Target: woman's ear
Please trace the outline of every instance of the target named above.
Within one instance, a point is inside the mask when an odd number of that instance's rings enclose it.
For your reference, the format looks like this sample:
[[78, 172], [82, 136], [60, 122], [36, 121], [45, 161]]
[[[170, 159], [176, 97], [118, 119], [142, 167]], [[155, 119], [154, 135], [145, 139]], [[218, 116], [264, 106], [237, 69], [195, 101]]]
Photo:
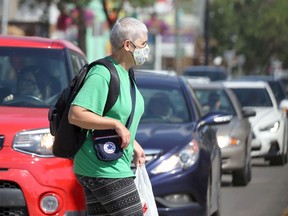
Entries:
[[131, 46], [131, 44], [129, 40], [125, 40], [123, 44], [123, 48], [128, 52], [130, 52]]

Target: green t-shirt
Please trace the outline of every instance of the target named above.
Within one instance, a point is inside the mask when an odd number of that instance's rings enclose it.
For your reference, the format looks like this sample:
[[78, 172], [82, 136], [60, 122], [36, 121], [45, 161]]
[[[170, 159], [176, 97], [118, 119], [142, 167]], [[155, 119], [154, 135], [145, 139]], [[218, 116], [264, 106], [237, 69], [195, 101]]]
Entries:
[[[81, 175], [93, 177], [112, 178], [121, 178], [134, 176], [134, 175], [131, 169], [131, 164], [134, 146], [134, 142], [136, 133], [140, 119], [144, 111], [144, 100], [135, 84], [136, 94], [135, 108], [133, 120], [129, 130], [131, 134], [131, 142], [125, 150], [123, 155], [119, 160], [108, 162], [101, 161], [96, 157], [90, 133], [88, 133], [85, 142], [74, 158], [74, 172]], [[78, 93], [72, 104], [83, 107], [97, 114], [102, 116], [109, 89], [110, 78], [110, 74], [107, 68], [101, 65], [93, 66], [85, 79], [84, 85]], [[120, 93], [116, 102], [112, 108], [105, 116], [111, 118], [118, 119], [125, 125], [131, 112], [132, 104], [130, 90], [130, 81], [128, 72], [120, 65], [115, 62], [111, 57], [110, 59], [114, 64], [118, 73], [120, 82]]]

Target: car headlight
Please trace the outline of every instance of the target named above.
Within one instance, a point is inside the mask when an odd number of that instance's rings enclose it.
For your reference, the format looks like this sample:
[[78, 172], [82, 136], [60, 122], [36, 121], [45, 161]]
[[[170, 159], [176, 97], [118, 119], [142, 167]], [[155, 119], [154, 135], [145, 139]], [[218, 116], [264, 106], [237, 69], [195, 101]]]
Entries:
[[41, 129], [26, 131], [21, 132], [17, 133], [13, 141], [13, 148], [17, 151], [18, 151], [29, 154], [36, 155], [42, 157], [53, 157], [52, 151], [52, 147], [54, 139], [54, 138], [50, 133], [49, 129], [47, 128], [45, 129]]
[[233, 146], [238, 145], [240, 141], [239, 140], [239, 139], [233, 137], [227, 136], [229, 135], [225, 135], [223, 136], [219, 135], [218, 137], [217, 135], [217, 142], [219, 147], [221, 148], [229, 146]]
[[172, 155], [168, 158], [162, 161], [160, 165], [159, 165], [151, 171], [153, 174], [157, 174], [172, 171], [176, 169], [186, 169], [190, 167], [195, 164], [199, 157], [199, 145], [196, 140], [192, 140], [191, 142], [178, 152]]
[[260, 128], [260, 131], [268, 131], [272, 133], [274, 133], [278, 130], [280, 126], [280, 122], [278, 121], [276, 122], [274, 122], [274, 123], [262, 128]]

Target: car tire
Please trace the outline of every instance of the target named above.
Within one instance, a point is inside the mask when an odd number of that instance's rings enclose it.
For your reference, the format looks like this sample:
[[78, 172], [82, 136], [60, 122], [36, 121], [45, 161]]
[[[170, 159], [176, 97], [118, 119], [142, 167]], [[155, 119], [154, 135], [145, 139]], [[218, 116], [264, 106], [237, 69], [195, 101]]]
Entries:
[[282, 154], [271, 159], [270, 160], [270, 166], [281, 166], [286, 164], [287, 162], [287, 152], [284, 154]]
[[250, 181], [251, 181], [252, 177], [252, 171], [251, 158], [250, 154], [246, 154], [245, 165], [243, 168], [243, 169], [238, 170], [234, 170], [232, 173], [232, 184], [235, 186], [247, 186]]

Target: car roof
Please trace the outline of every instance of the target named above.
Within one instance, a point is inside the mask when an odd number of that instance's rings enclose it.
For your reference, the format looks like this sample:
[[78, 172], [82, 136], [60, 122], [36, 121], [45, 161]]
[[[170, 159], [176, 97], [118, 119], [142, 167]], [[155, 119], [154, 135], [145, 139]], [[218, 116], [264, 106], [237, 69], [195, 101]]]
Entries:
[[239, 76], [232, 79], [233, 80], [245, 80], [250, 81], [248, 80], [255, 81], [259, 80], [266, 81], [277, 81], [277, 80], [274, 76], [268, 75], [249, 75], [245, 76]]
[[226, 69], [224, 67], [218, 66], [213, 66], [197, 65], [193, 65], [195, 66], [190, 66], [185, 68], [184, 71], [198, 71], [213, 72], [226, 72]]
[[250, 88], [267, 88], [268, 85], [267, 82], [263, 81], [259, 81], [245, 80], [246, 81], [242, 80], [232, 80], [228, 81], [224, 81], [223, 84], [226, 87], [230, 87], [245, 88], [249, 87]]
[[[161, 86], [161, 85], [166, 86], [168, 85], [173, 86], [179, 86], [178, 79], [183, 76], [179, 76], [176, 74], [164, 73], [160, 73], [156, 71], [153, 72], [152, 70], [150, 71], [138, 69], [135, 71], [136, 83], [137, 81], [137, 77], [140, 77], [141, 75], [141, 81], [147, 83], [159, 83], [157, 84]], [[165, 82], [162, 81], [165, 80]]]
[[68, 41], [59, 39], [53, 39], [35, 36], [0, 36], [0, 47], [15, 47], [40, 48], [61, 49], [68, 48], [84, 55], [80, 48], [79, 48], [74, 44]]
[[192, 87], [193, 88], [203, 88], [207, 89], [214, 88], [218, 88], [220, 89], [224, 87], [223, 83], [221, 82], [195, 82], [193, 79], [187, 78], [188, 82]]

